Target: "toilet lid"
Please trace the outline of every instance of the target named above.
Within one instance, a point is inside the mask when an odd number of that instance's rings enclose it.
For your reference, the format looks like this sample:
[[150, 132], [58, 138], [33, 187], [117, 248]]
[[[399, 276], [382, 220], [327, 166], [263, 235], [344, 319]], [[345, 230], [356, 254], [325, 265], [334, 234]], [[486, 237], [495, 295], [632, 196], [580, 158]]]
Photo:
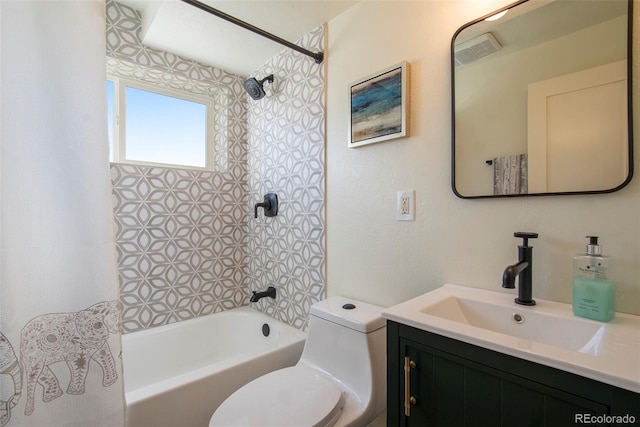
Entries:
[[213, 415], [209, 423], [209, 427], [220, 426], [331, 426], [336, 422], [344, 405], [345, 397], [343, 391], [333, 382], [313, 371], [303, 367], [290, 367], [267, 374], [249, 383], [238, 390], [223, 402]]

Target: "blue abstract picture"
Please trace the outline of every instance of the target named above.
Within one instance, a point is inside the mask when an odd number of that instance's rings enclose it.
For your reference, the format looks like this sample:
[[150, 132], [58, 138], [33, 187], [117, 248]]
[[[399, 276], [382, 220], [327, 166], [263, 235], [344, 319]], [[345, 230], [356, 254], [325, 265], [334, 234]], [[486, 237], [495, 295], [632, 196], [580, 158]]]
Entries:
[[393, 135], [404, 136], [403, 105], [403, 67], [397, 67], [386, 72], [351, 86], [351, 144], [364, 143], [365, 141]]

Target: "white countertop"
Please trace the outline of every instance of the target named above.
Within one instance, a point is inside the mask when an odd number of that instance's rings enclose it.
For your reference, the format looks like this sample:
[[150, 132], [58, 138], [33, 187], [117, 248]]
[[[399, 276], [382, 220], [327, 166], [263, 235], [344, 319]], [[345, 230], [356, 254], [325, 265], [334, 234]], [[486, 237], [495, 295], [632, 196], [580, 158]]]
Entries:
[[[552, 301], [536, 299], [537, 305], [531, 307], [514, 304], [514, 295], [475, 288], [446, 284], [440, 288], [384, 310], [382, 316], [387, 319], [423, 330], [527, 360], [563, 370], [635, 392], [640, 394], [640, 316], [616, 313], [614, 319], [605, 323], [580, 318], [573, 315], [571, 305]], [[576, 326], [576, 322], [588, 322], [580, 326], [597, 329], [597, 334], [587, 347], [575, 350], [540, 342], [510, 334], [501, 333], [488, 329], [426, 313], [426, 307], [430, 307], [451, 297], [496, 304], [503, 308], [537, 319], [539, 314], [547, 321], [561, 323], [563, 319]], [[552, 329], [542, 333], [555, 334]]]

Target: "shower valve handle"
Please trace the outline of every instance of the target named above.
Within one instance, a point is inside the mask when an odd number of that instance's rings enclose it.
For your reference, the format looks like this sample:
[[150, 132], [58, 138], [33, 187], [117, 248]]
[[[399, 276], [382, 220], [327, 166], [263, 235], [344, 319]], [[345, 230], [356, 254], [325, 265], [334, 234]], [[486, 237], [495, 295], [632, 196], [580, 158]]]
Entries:
[[270, 203], [267, 199], [265, 202], [260, 203], [256, 203], [254, 206], [254, 218], [257, 218], [258, 216], [258, 208], [264, 208], [265, 210], [266, 211], [270, 209]]
[[254, 218], [258, 218], [258, 208], [263, 208], [266, 217], [273, 217], [277, 215], [278, 211], [278, 198], [276, 193], [268, 193], [264, 195], [264, 200], [260, 203], [256, 203], [254, 206]]

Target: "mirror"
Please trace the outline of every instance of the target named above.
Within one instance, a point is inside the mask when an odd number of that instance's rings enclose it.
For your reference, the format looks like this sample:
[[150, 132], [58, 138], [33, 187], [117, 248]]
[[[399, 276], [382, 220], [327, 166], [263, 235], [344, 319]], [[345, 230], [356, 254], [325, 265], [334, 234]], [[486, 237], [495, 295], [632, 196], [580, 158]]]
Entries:
[[[617, 191], [630, 182], [633, 172], [631, 95], [631, 0], [523, 0], [469, 23], [459, 29], [452, 39], [452, 100], [453, 104], [452, 185], [455, 194], [463, 198], [598, 193]], [[502, 11], [507, 13], [493, 21]]]

